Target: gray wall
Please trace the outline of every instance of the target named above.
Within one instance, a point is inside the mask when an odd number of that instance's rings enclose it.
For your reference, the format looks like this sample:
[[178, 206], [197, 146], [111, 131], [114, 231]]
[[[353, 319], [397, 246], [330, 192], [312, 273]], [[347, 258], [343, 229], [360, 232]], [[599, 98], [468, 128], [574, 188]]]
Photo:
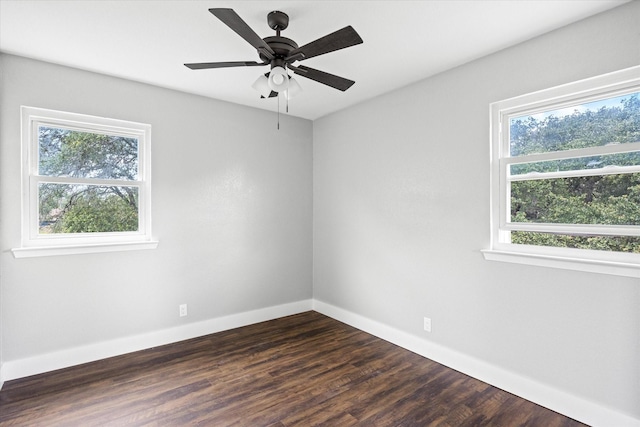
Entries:
[[[640, 419], [640, 283], [638, 279], [485, 261], [479, 251], [489, 245], [489, 106], [490, 102], [640, 64], [640, 2], [634, 2], [468, 64], [314, 122], [314, 298], [434, 342], [550, 386]], [[423, 332], [422, 316], [432, 317], [433, 333]]]
[[[284, 115], [278, 132], [275, 114], [124, 80], [2, 54], [0, 157], [2, 308], [2, 360], [6, 362], [105, 341], [157, 331], [195, 322], [312, 298], [312, 122]], [[20, 246], [20, 104], [147, 123], [152, 125], [152, 191], [153, 233], [160, 242], [157, 250], [14, 259], [9, 249]], [[188, 303], [189, 316], [178, 318], [178, 304]]]

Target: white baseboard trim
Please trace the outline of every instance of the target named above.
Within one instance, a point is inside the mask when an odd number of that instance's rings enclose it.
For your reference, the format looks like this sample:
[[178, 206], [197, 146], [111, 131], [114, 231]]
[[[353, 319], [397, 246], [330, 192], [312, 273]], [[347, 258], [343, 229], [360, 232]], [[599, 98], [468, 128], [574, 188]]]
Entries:
[[37, 374], [159, 346], [311, 310], [316, 311], [475, 378], [594, 427], [640, 427], [640, 420], [579, 397], [538, 382], [432, 342], [420, 338], [376, 321], [323, 302], [310, 299], [207, 320], [155, 332], [78, 347], [18, 360], [6, 361], [0, 365], [0, 389], [4, 382]]
[[595, 427], [640, 427], [640, 419], [634, 418], [598, 404], [509, 371], [435, 343], [427, 341], [418, 337], [346, 310], [314, 299], [313, 310], [373, 335], [470, 376], [574, 419]]
[[149, 333], [82, 346], [22, 359], [6, 361], [2, 364], [0, 374], [0, 384], [12, 380], [77, 365], [146, 349], [240, 327], [312, 310], [313, 300], [304, 300], [296, 302], [250, 311], [188, 324], [181, 326]]

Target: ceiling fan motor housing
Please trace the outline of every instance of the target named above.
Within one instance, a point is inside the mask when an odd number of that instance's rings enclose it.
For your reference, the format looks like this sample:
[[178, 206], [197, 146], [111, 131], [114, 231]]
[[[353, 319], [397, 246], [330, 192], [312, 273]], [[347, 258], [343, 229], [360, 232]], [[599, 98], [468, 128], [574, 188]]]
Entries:
[[[298, 45], [292, 40], [288, 38], [280, 36], [271, 36], [263, 39], [275, 53], [275, 60], [282, 60], [287, 57], [288, 57], [290, 52], [298, 48]], [[258, 50], [261, 59], [266, 62], [270, 60], [266, 57]]]

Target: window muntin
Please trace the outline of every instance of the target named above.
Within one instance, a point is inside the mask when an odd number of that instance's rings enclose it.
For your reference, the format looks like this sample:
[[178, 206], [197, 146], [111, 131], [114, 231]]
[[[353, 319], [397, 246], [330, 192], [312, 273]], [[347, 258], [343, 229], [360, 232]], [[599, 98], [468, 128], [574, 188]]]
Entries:
[[[585, 176], [588, 174], [600, 175], [598, 174], [619, 173], [625, 166], [640, 166], [640, 150], [635, 152], [605, 155], [574, 157], [567, 159], [545, 161], [525, 163], [510, 164], [509, 168], [509, 172], [512, 182], [519, 179], [542, 178], [550, 176], [555, 172], [562, 172], [575, 171], [577, 176]], [[636, 168], [626, 168], [632, 171]]]
[[483, 252], [488, 259], [573, 268], [580, 262], [589, 263], [588, 272], [614, 262], [608, 271], [626, 275], [623, 265], [640, 267], [640, 66], [492, 104], [492, 221], [491, 248]]
[[150, 200], [150, 169], [149, 160], [150, 126], [145, 124], [22, 106], [23, 132], [23, 188], [27, 189], [23, 197], [23, 248], [33, 247], [114, 244], [126, 244], [151, 241]]

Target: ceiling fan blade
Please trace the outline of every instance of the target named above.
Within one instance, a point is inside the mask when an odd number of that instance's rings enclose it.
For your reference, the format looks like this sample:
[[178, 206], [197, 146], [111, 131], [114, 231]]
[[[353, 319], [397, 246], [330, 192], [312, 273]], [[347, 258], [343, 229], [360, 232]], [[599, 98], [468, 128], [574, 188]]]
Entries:
[[[277, 97], [278, 95], [278, 93], [274, 91], [271, 91], [268, 97], [269, 98]], [[263, 96], [259, 97], [262, 99], [265, 99], [265, 97]]]
[[328, 73], [301, 65], [302, 66], [290, 66], [289, 64], [288, 68], [292, 69], [294, 73], [342, 91], [345, 91], [351, 87], [356, 81], [351, 80]]
[[303, 54], [305, 56], [301, 60], [324, 54], [352, 46], [363, 43], [362, 39], [358, 34], [351, 26], [347, 26], [333, 33], [327, 35], [300, 47], [291, 51], [287, 59], [291, 58], [299, 54]]
[[273, 59], [275, 54], [271, 47], [250, 28], [246, 23], [233, 9], [221, 8], [213, 8], [208, 10], [211, 13], [239, 35], [260, 52], [269, 59]]
[[220, 62], [198, 63], [191, 63], [183, 64], [187, 67], [193, 70], [203, 69], [224, 68], [231, 67], [254, 66], [261, 66], [268, 65], [268, 63], [260, 63], [253, 61], [235, 61], [231, 62]]

